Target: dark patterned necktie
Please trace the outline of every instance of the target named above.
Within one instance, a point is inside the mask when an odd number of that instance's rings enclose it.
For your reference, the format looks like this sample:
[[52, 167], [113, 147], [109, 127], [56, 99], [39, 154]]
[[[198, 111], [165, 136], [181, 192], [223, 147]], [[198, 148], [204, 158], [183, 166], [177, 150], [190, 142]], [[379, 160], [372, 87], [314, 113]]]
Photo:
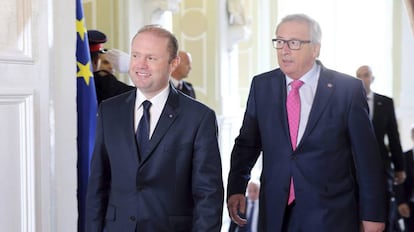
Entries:
[[139, 151], [139, 156], [140, 162], [142, 157], [146, 154], [148, 147], [149, 140], [150, 122], [150, 112], [151, 102], [147, 100], [146, 100], [142, 103], [143, 109], [143, 114], [140, 120], [137, 131], [136, 135]]

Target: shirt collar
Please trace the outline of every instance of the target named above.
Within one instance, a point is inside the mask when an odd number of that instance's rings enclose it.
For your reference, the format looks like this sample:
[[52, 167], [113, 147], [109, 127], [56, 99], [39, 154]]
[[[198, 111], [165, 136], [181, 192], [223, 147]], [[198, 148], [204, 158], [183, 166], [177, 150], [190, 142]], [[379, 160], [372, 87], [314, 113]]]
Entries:
[[373, 100], [374, 94], [374, 93], [375, 92], [371, 91], [366, 95], [367, 99], [372, 100]]
[[148, 100], [153, 104], [151, 105], [156, 107], [161, 105], [163, 106], [167, 99], [169, 94], [169, 85], [162, 90], [162, 91], [152, 98], [150, 99], [146, 99], [146, 98], [141, 91], [137, 88], [136, 98], [136, 102], [135, 106], [136, 110], [140, 107], [145, 100]]
[[[310, 85], [315, 87], [317, 86], [317, 82], [319, 78], [319, 74], [320, 72], [321, 66], [315, 62], [311, 69], [300, 78], [298, 79], [304, 82], [304, 84]], [[286, 85], [289, 86], [294, 80], [287, 75], [286, 76]]]
[[171, 77], [170, 79], [174, 86], [177, 87], [178, 87], [179, 84], [182, 83], [182, 80], [176, 80], [175, 78]]

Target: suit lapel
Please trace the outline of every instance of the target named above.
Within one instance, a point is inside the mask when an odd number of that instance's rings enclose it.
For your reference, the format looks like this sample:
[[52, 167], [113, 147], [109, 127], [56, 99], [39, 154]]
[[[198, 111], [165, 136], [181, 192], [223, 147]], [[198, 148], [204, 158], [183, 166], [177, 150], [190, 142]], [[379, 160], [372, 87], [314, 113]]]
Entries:
[[179, 95], [175, 89], [170, 85], [170, 92], [168, 98], [164, 107], [152, 136], [149, 142], [149, 146], [148, 153], [144, 154], [141, 154], [141, 165], [145, 163], [152, 154], [154, 150], [166, 133], [179, 114]]
[[136, 91], [132, 91], [132, 92], [125, 100], [125, 107], [119, 107], [119, 111], [118, 113], [119, 117], [120, 117], [118, 121], [120, 126], [119, 127], [120, 135], [126, 135], [125, 139], [124, 137], [119, 137], [120, 140], [119, 143], [126, 143], [126, 147], [131, 149], [126, 153], [131, 154], [131, 158], [138, 164], [139, 160], [138, 159], [138, 148], [136, 140], [134, 125], [135, 109]]
[[249, 94], [249, 96], [254, 96], [254, 101], [247, 103], [253, 105], [252, 109], [255, 109], [258, 120], [262, 120], [266, 126], [266, 133], [272, 133], [276, 131], [284, 134], [280, 137], [286, 138], [286, 143], [290, 144], [290, 137], [286, 107], [287, 91], [285, 74], [279, 69], [275, 69], [268, 73], [262, 78], [257, 81], [253, 82], [252, 88], [255, 92]]
[[329, 73], [326, 72], [325, 68], [321, 65], [321, 71], [319, 79], [317, 88], [311, 110], [309, 116], [308, 122], [306, 126], [305, 131], [300, 143], [309, 135], [312, 130], [316, 125], [319, 119], [326, 107], [331, 98], [332, 93], [335, 91], [336, 86], [332, 77]]
[[[281, 114], [282, 115], [277, 115], [271, 118], [280, 118], [285, 120], [282, 124], [283, 128], [283, 132], [286, 136], [283, 137], [287, 138], [289, 143], [291, 142], [290, 138], [289, 125], [288, 121], [286, 104], [287, 96], [287, 90], [286, 77], [281, 71], [279, 76], [278, 74], [276, 78], [272, 78], [273, 81], [279, 83], [274, 83], [270, 84], [271, 99], [275, 101], [271, 105], [275, 107], [275, 110], [271, 111], [277, 114]], [[274, 88], [274, 86], [276, 86], [280, 88], [278, 89]], [[274, 128], [274, 130], [278, 131], [278, 128]], [[280, 111], [276, 109], [278, 109], [283, 109]], [[278, 99], [282, 99], [279, 102]], [[279, 125], [275, 125], [276, 127]]]

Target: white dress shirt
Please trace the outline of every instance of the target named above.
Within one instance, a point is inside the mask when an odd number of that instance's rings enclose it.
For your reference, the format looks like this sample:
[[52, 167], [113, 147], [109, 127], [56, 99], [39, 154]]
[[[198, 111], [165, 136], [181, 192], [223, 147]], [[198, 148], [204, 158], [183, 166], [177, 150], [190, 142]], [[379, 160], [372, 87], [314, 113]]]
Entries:
[[150, 139], [151, 137], [160, 117], [162, 111], [164, 107], [168, 97], [169, 93], [169, 85], [158, 94], [151, 99], [146, 99], [145, 97], [139, 89], [137, 89], [135, 105], [135, 116], [134, 121], [135, 131], [137, 130], [139, 122], [143, 114], [143, 109], [142, 104], [145, 100], [149, 100], [152, 104], [150, 108]]
[[178, 89], [180, 89], [179, 87], [181, 86], [182, 89], [183, 81], [184, 80], [176, 80], [175, 78], [171, 77], [170, 79], [174, 86], [175, 87]]
[[[304, 133], [312, 106], [317, 87], [318, 82], [320, 74], [321, 66], [315, 63], [311, 69], [304, 75], [298, 80], [305, 82], [299, 90], [300, 99], [301, 103], [300, 118], [298, 133], [297, 141], [297, 145], [298, 145]], [[290, 85], [294, 80], [286, 75], [287, 93], [292, 89]]]
[[371, 120], [373, 119], [374, 109], [374, 102], [373, 97], [374, 99], [374, 94], [371, 90], [370, 93], [368, 93], [366, 97], [367, 97], [367, 101], [369, 108], [369, 116]]

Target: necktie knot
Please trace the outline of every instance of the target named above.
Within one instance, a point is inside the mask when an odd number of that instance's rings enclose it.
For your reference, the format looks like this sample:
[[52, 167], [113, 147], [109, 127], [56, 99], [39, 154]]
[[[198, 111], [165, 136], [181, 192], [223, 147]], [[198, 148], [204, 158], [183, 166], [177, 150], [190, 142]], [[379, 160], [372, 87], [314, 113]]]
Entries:
[[146, 100], [142, 103], [143, 107], [143, 111], [144, 113], [148, 111], [149, 113], [149, 110], [152, 104], [150, 101]]
[[291, 84], [291, 88], [295, 90], [298, 90], [304, 83], [303, 81], [299, 80], [294, 80]]

